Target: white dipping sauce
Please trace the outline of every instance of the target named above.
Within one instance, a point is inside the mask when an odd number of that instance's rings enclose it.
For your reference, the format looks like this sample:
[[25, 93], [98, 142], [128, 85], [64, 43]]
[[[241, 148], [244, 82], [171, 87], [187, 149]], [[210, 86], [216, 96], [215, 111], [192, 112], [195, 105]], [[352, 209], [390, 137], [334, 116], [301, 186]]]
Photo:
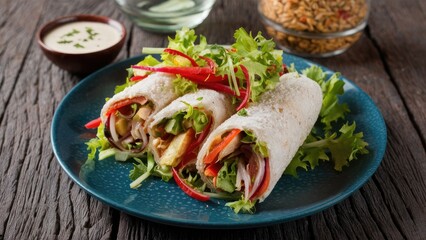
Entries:
[[79, 21], [62, 25], [52, 30], [44, 36], [43, 42], [50, 48], [56, 51], [66, 53], [86, 53], [95, 52], [112, 46], [120, 41], [121, 34], [117, 29], [105, 23], [85, 21]]

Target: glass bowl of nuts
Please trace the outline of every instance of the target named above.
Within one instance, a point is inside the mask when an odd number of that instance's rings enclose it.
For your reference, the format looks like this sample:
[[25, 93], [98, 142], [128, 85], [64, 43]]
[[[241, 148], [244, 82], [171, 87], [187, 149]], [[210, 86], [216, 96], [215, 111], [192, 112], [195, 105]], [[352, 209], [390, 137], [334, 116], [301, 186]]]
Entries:
[[370, 7], [370, 0], [259, 0], [258, 10], [267, 32], [277, 43], [279, 47], [288, 52], [303, 56], [314, 57], [326, 57], [336, 55], [342, 53], [359, 40], [367, 23]]

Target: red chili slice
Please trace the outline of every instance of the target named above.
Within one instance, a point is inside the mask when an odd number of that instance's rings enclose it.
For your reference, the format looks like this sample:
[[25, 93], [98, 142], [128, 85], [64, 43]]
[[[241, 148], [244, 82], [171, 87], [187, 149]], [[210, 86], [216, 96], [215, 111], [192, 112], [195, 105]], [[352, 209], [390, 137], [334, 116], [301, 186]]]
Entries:
[[131, 81], [135, 82], [140, 81], [146, 78], [148, 75], [144, 75], [142, 76], [134, 76], [130, 78], [130, 82]]
[[173, 176], [174, 179], [178, 186], [189, 196], [197, 200], [202, 201], [206, 201], [210, 200], [210, 197], [206, 195], [201, 193], [190, 186], [180, 177], [178, 171], [175, 169], [177, 168], [172, 168]]
[[165, 52], [173, 55], [177, 55], [185, 58], [190, 61], [192, 66], [194, 67], [198, 67], [199, 66], [194, 59], [187, 55], [182, 52], [179, 51], [174, 49], [167, 48], [163, 51]]
[[197, 83], [202, 87], [210, 89], [227, 94], [235, 96], [235, 97], [240, 99], [244, 99], [246, 95], [246, 90], [242, 89], [239, 89], [240, 93], [240, 96], [236, 95], [235, 91], [233, 90], [227, 85], [222, 84], [218, 83], [210, 83], [205, 82], [201, 83]]
[[207, 63], [212, 70], [214, 74], [216, 71], [216, 63], [211, 59], [207, 57], [203, 56], [198, 56], [202, 59], [207, 62]]
[[155, 72], [160, 72], [174, 74], [193, 74], [191, 75], [200, 74], [205, 74], [205, 75], [209, 74], [213, 74], [212, 68], [208, 67], [175, 67], [165, 66], [161, 67], [141, 66], [133, 65], [132, 68], [138, 69]]
[[198, 148], [207, 136], [210, 130], [210, 128], [212, 124], [212, 117], [209, 117], [209, 121], [205, 128], [203, 130], [197, 137], [195, 141], [190, 145], [189, 146], [186, 151], [189, 153]]
[[232, 140], [233, 139], [243, 130], [240, 129], [234, 129], [226, 135], [219, 144], [214, 147], [213, 148], [209, 153], [205, 156], [204, 161], [205, 164], [210, 164], [214, 162], [219, 154]]
[[101, 119], [100, 117], [96, 119], [90, 121], [84, 125], [86, 129], [91, 129], [98, 128], [101, 123]]
[[145, 104], [147, 100], [146, 98], [141, 96], [142, 97], [137, 97], [129, 99], [124, 99], [113, 104], [112, 105], [108, 110], [105, 115], [108, 116], [112, 113], [116, 111], [117, 109], [121, 109], [120, 108], [134, 103]]
[[217, 162], [212, 164], [207, 167], [206, 168], [204, 171], [205, 176], [212, 177], [217, 177], [219, 171], [222, 167], [222, 163], [221, 162]]
[[186, 150], [185, 154], [184, 154], [181, 162], [180, 163], [179, 162], [178, 169], [181, 169], [186, 166], [189, 162], [197, 157], [196, 155], [198, 155], [193, 151], [197, 149], [208, 135], [212, 123], [212, 119], [210, 116], [208, 125], [204, 128], [202, 132], [196, 136], [195, 141], [194, 141], [190, 144]]
[[241, 103], [236, 109], [236, 111], [238, 111], [245, 107], [246, 107], [250, 98], [250, 93], [251, 89], [250, 82], [250, 77], [248, 71], [246, 67], [242, 65], [240, 65], [242, 71], [243, 71], [246, 81], [246, 94]]
[[196, 83], [211, 82], [222, 82], [227, 80], [227, 76], [217, 76], [213, 74], [202, 75], [198, 74], [179, 74], [183, 77], [187, 79]]

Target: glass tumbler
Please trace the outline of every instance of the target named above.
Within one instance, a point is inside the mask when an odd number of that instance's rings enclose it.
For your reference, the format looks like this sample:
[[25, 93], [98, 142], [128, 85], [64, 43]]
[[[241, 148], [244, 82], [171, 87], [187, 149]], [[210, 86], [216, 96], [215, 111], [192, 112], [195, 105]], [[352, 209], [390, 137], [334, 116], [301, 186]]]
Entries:
[[173, 32], [184, 27], [193, 28], [202, 23], [209, 14], [216, 0], [115, 0], [119, 7], [135, 24], [148, 31], [168, 33]]

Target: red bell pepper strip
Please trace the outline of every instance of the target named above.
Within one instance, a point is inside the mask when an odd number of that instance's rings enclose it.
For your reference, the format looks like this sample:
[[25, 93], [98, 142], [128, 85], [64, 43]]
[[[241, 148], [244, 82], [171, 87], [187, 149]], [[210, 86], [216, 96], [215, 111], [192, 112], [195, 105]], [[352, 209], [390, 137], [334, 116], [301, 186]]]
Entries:
[[240, 129], [233, 129], [228, 135], [223, 138], [221, 142], [217, 145], [208, 153], [204, 159], [204, 163], [206, 164], [210, 164], [214, 162], [217, 158], [219, 154], [232, 140], [233, 139], [243, 130]]
[[212, 69], [208, 67], [177, 67], [165, 66], [161, 67], [143, 66], [132, 65], [132, 68], [138, 69], [155, 72], [160, 72], [174, 74], [188, 74], [192, 75], [197, 74], [205, 74], [205, 75], [213, 73]]
[[195, 141], [189, 145], [189, 146], [186, 151], [187, 152], [189, 153], [193, 151], [199, 147], [206, 137], [207, 137], [211, 127], [212, 123], [212, 117], [209, 117], [209, 121], [208, 123], [201, 133], [197, 136]]
[[218, 162], [211, 164], [209, 166], [208, 165], [204, 171], [205, 176], [212, 177], [217, 177], [219, 171], [222, 167], [222, 163], [220, 162]]
[[248, 71], [245, 66], [241, 65], [240, 66], [242, 71], [243, 71], [246, 81], [246, 94], [240, 105], [236, 108], [236, 111], [238, 111], [245, 107], [247, 105], [250, 98], [251, 87], [250, 84], [250, 77], [248, 73]]
[[121, 108], [122, 107], [126, 106], [133, 103], [137, 103], [146, 102], [146, 98], [141, 96], [142, 97], [137, 97], [130, 99], [125, 99], [117, 102], [112, 105], [108, 110], [105, 115], [108, 116], [112, 113]]
[[240, 91], [240, 96], [236, 95], [235, 91], [233, 90], [227, 85], [222, 84], [218, 83], [208, 83], [204, 82], [206, 83], [198, 83], [200, 86], [206, 88], [214, 90], [227, 94], [232, 95], [240, 99], [244, 99], [246, 95], [246, 91], [243, 89], [239, 89]]
[[183, 77], [187, 79], [196, 83], [209, 82], [221, 82], [227, 80], [227, 76], [217, 76], [213, 74], [202, 75], [200, 74], [179, 74]]
[[264, 159], [265, 163], [265, 173], [261, 184], [256, 191], [252, 196], [250, 199], [251, 200], [255, 199], [257, 197], [261, 196], [267, 189], [269, 185], [270, 181], [270, 170], [269, 159], [267, 158]]
[[211, 59], [207, 57], [203, 56], [198, 56], [202, 59], [207, 62], [207, 63], [212, 70], [214, 74], [216, 71], [216, 63]]
[[190, 186], [180, 177], [178, 171], [177, 172], [176, 168], [172, 168], [173, 176], [174, 179], [178, 186], [189, 196], [197, 200], [202, 201], [206, 201], [210, 200], [210, 196], [203, 194], [200, 192], [194, 189]]
[[192, 66], [194, 67], [198, 67], [199, 66], [194, 59], [187, 55], [182, 52], [179, 51], [174, 49], [167, 48], [163, 51], [165, 52], [173, 55], [177, 55], [185, 58], [190, 61]]
[[86, 129], [91, 129], [98, 128], [101, 123], [101, 119], [100, 117], [96, 119], [90, 121], [84, 125]]
[[129, 79], [131, 81], [136, 82], [144, 79], [149, 75], [144, 75], [142, 76], [134, 76]]
[[176, 166], [177, 170], [179, 170], [183, 168], [189, 163], [193, 160], [197, 158], [197, 154], [193, 152], [187, 152], [183, 155], [182, 159], [178, 165]]
[[189, 162], [197, 157], [196, 155], [198, 154], [194, 153], [194, 150], [198, 148], [207, 136], [210, 131], [211, 126], [212, 122], [212, 118], [210, 116], [208, 125], [204, 128], [202, 132], [196, 137], [195, 141], [190, 144], [186, 150], [186, 151], [183, 156], [182, 160], [177, 167], [179, 168], [177, 169], [181, 169], [187, 165], [188, 163]]

